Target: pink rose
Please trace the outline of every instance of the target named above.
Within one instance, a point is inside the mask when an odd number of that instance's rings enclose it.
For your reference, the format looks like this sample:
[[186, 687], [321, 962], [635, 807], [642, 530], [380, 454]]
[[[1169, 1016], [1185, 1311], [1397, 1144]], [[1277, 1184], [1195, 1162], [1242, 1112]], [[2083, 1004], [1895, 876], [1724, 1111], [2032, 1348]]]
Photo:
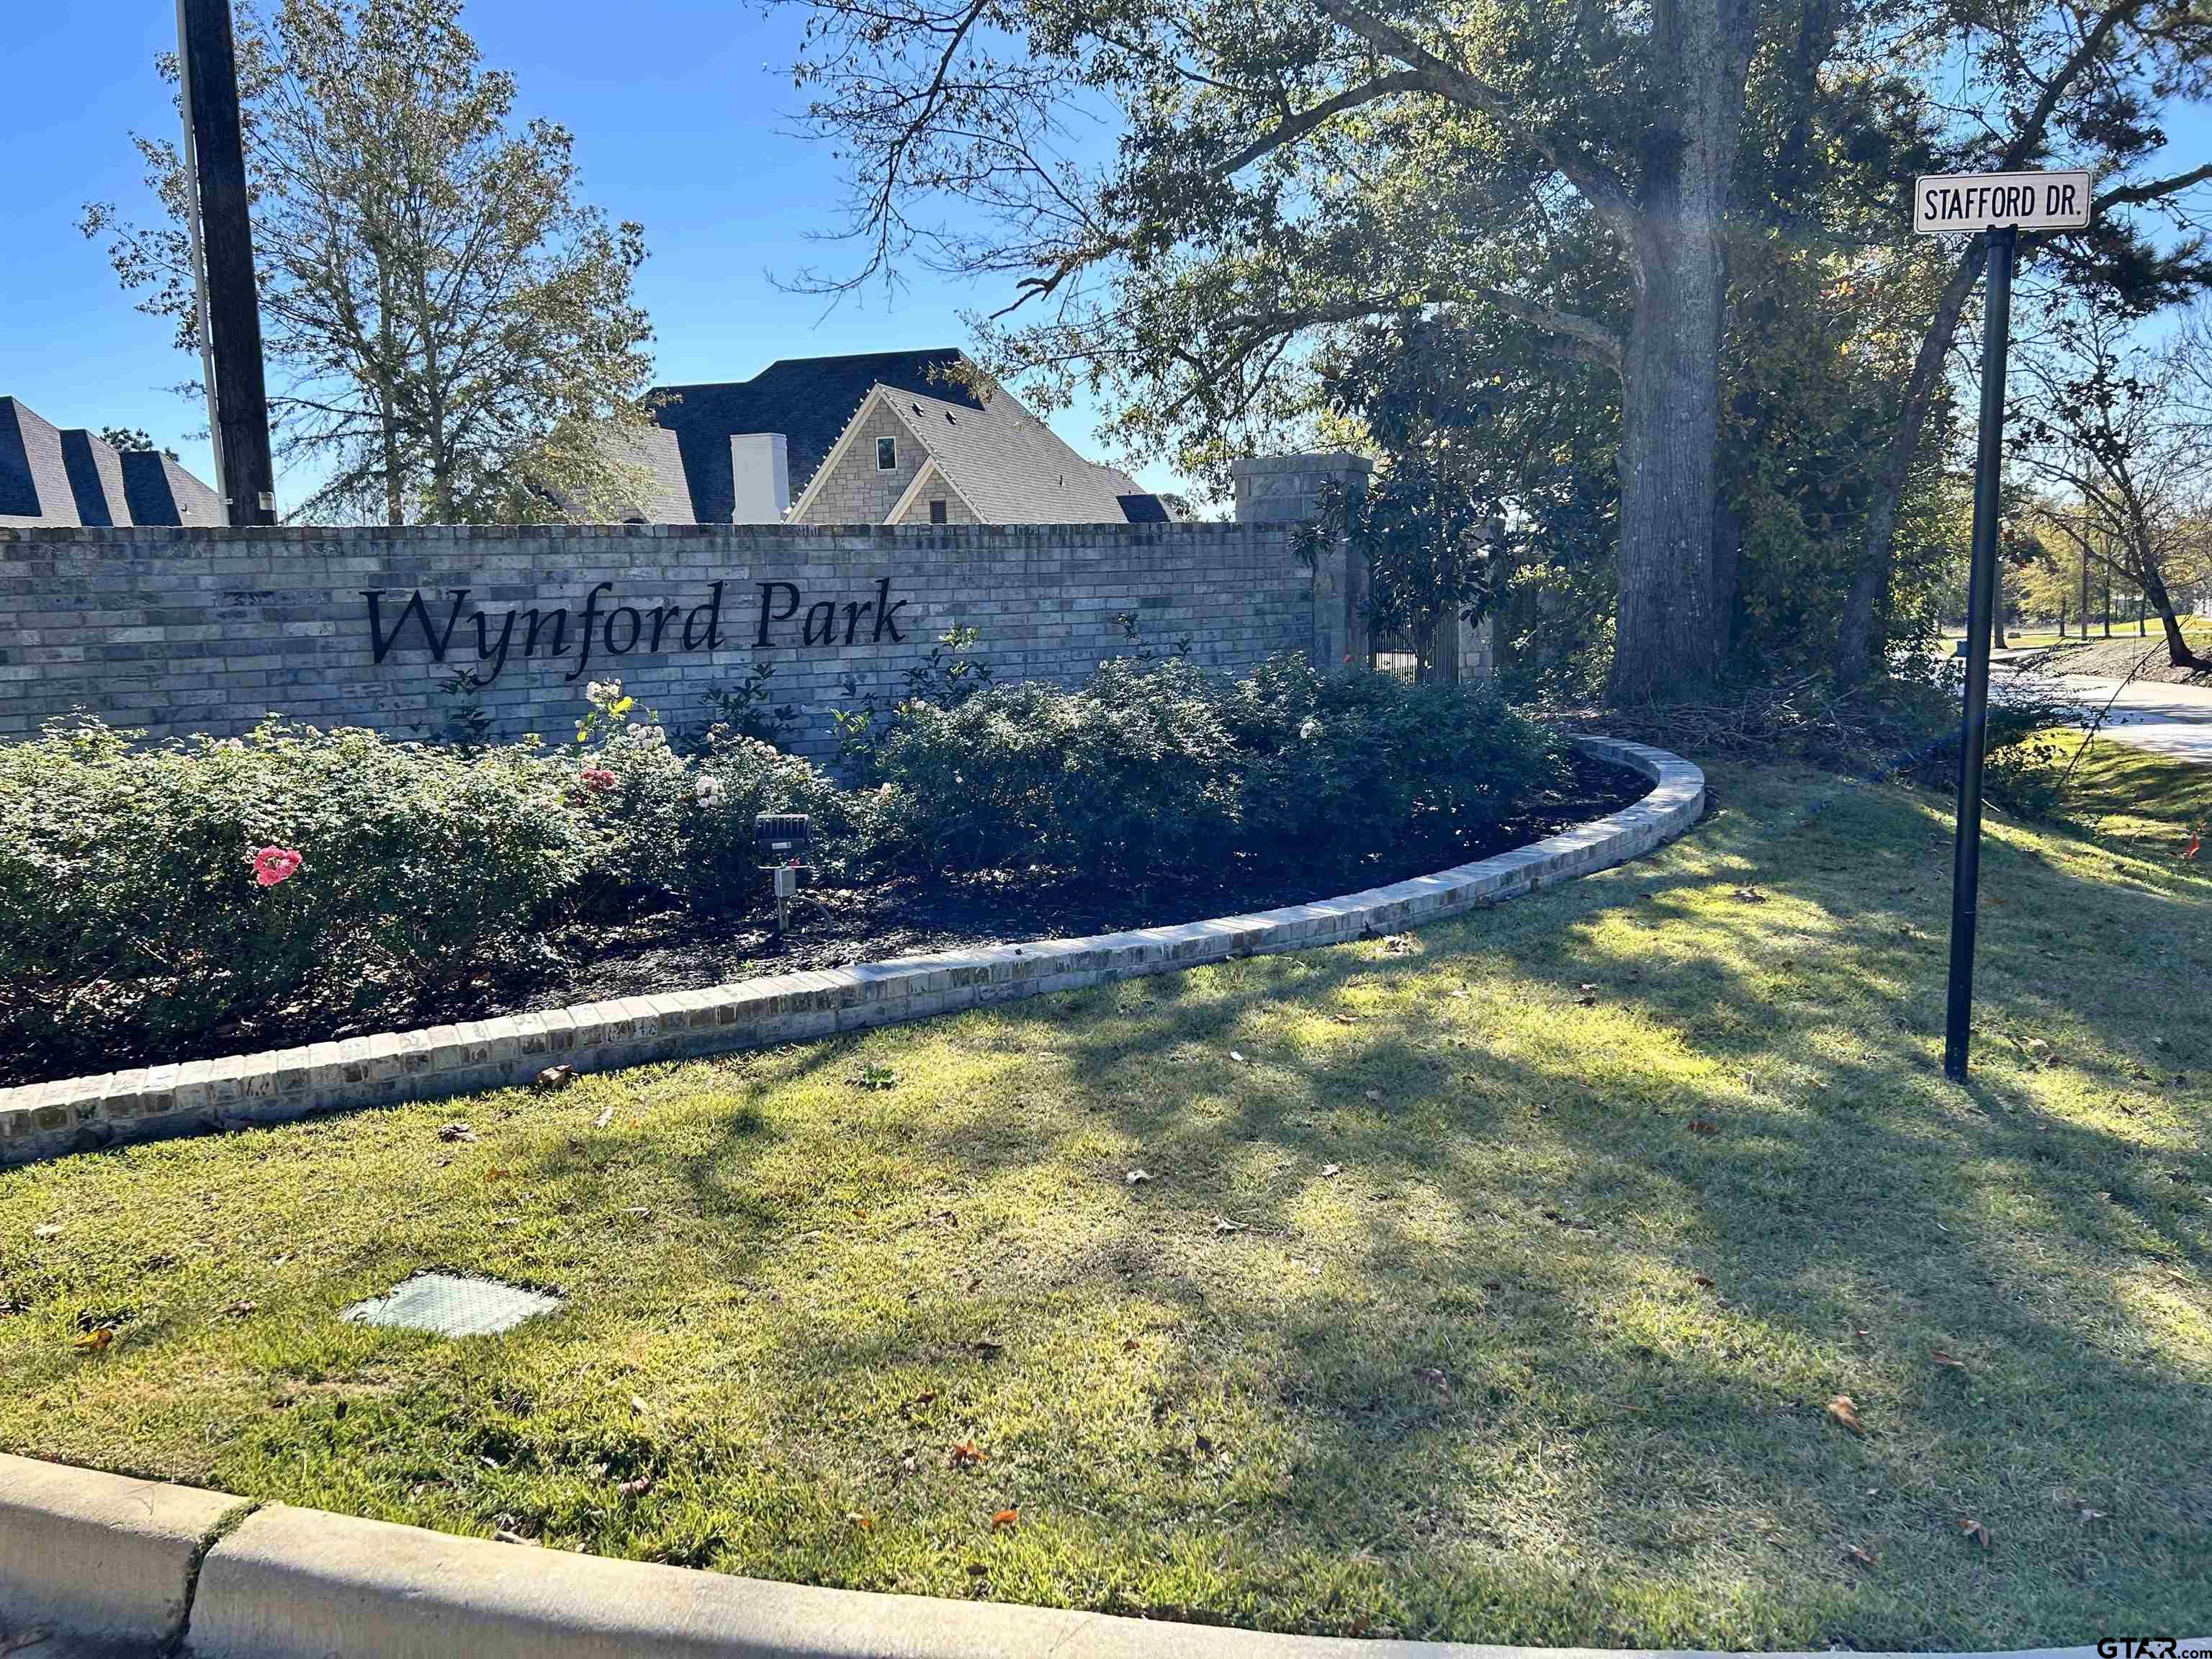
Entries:
[[580, 774], [582, 782], [592, 791], [604, 791], [613, 787], [617, 780], [611, 770], [605, 768], [586, 768]]
[[289, 878], [303, 866], [303, 856], [296, 851], [271, 845], [257, 849], [251, 856], [256, 884], [264, 888], [275, 885]]

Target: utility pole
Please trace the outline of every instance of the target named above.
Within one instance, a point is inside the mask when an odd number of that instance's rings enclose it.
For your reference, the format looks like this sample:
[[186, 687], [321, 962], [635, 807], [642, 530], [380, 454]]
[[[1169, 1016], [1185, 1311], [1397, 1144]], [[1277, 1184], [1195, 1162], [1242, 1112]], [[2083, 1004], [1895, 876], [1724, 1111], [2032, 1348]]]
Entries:
[[219, 488], [232, 526], [275, 524], [272, 461], [232, 21], [228, 0], [179, 0], [179, 65], [199, 284], [198, 305]]

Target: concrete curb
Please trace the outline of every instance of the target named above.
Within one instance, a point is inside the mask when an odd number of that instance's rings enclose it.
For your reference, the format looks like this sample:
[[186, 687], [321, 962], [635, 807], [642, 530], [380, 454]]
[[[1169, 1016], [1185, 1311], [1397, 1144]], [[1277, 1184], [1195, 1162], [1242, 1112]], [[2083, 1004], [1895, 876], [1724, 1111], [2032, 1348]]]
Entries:
[[[706, 1571], [524, 1547], [278, 1504], [258, 1508], [199, 1556], [200, 1541], [248, 1505], [228, 1496], [6, 1456], [0, 1462], [0, 1609], [15, 1622], [50, 1622], [70, 1636], [182, 1641], [182, 1653], [207, 1659], [1018, 1659], [1049, 1653], [1056, 1659], [1717, 1659], [1719, 1656], [1294, 1636], [999, 1603], [884, 1595], [757, 1581]], [[2009, 1659], [2094, 1659], [2086, 1647], [2016, 1650]], [[164, 1622], [125, 1628], [117, 1607], [161, 1608]], [[18, 1562], [41, 1563], [38, 1583], [20, 1581]]]
[[311, 1113], [392, 1103], [520, 1084], [556, 1062], [594, 1071], [797, 1041], [1244, 956], [1313, 948], [1406, 928], [1521, 896], [1550, 882], [1595, 872], [1648, 852], [1690, 828], [1704, 809], [1705, 778], [1698, 767], [1665, 750], [1610, 738], [1575, 737], [1583, 750], [1650, 777], [1655, 787], [1632, 806], [1523, 848], [1437, 873], [1310, 904], [1164, 927], [917, 956], [839, 969], [769, 976], [698, 989], [229, 1057], [0, 1089], [0, 1166], [138, 1139], [292, 1120]]
[[173, 1641], [184, 1629], [204, 1552], [226, 1521], [248, 1508], [245, 1501], [219, 1493], [0, 1455], [0, 1610], [15, 1626], [49, 1625], [101, 1642], [157, 1644]]

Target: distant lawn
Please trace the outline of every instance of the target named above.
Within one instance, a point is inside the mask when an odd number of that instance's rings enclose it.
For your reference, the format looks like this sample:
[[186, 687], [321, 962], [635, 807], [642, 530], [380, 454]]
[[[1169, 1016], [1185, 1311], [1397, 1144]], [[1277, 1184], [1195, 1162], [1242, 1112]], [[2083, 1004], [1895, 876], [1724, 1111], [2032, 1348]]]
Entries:
[[[459, 1531], [828, 1584], [1093, 1607], [1299, 1630], [1528, 1642], [1717, 1647], [2014, 1646], [2212, 1629], [2212, 862], [2180, 864], [2179, 822], [2207, 799], [2208, 777], [2102, 744], [2086, 781], [2113, 806], [2104, 842], [1991, 823], [1973, 1088], [1940, 1079], [1950, 827], [1940, 801], [1794, 769], [1715, 769], [1718, 816], [1653, 860], [1415, 937], [1243, 963], [847, 1040], [238, 1135], [130, 1149], [0, 1175], [1, 1447]], [[336, 1310], [429, 1267], [484, 1272], [568, 1292], [569, 1309], [501, 1338], [447, 1342], [338, 1323]], [[104, 1355], [72, 1346], [93, 1325], [115, 1332]]]
[[[2172, 667], [2160, 629], [2154, 620], [2146, 636], [2137, 636], [2132, 626], [2123, 631], [2117, 628], [2109, 640], [2094, 631], [2086, 641], [2073, 635], [2062, 641], [2052, 633], [2016, 633], [2010, 637], [2010, 648], [2041, 652], [2044, 659], [2039, 665], [2049, 672], [2121, 678], [2129, 678], [2168, 683], [2202, 683], [2205, 676]], [[2185, 640], [2200, 656], [2212, 654], [2212, 625], [2195, 618], [2181, 618]]]

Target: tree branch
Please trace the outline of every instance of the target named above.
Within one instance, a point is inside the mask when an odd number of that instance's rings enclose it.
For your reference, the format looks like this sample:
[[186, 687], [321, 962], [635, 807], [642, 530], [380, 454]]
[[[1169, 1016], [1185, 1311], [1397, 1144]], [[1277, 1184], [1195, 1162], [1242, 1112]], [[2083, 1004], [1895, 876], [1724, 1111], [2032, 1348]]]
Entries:
[[1435, 55], [1396, 25], [1362, 10], [1346, 0], [1316, 0], [1320, 9], [1347, 30], [1416, 71], [1421, 85], [1437, 95], [1486, 115], [1539, 155], [1577, 189], [1629, 247], [1634, 248], [1637, 213], [1626, 185], [1608, 170], [1565, 149], [1524, 118], [1518, 103], [1470, 72]]
[[1214, 169], [1218, 177], [1228, 178], [1279, 148], [1299, 139], [1340, 113], [1389, 96], [1428, 89], [1425, 77], [1415, 71], [1405, 70], [1348, 88], [1305, 111], [1288, 118]]

